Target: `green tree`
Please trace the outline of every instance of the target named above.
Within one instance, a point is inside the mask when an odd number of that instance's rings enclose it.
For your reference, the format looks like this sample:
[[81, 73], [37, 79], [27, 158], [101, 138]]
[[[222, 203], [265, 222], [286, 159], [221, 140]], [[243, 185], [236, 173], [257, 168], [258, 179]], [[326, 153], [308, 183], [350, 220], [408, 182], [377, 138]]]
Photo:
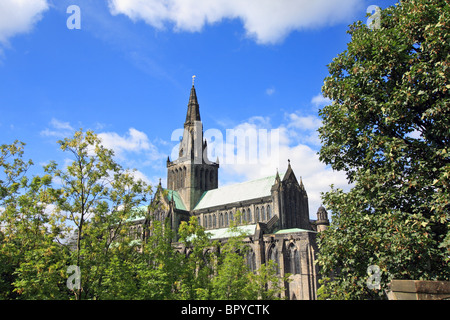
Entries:
[[182, 274], [181, 268], [184, 257], [176, 251], [172, 244], [174, 233], [167, 218], [166, 222], [154, 221], [150, 224], [149, 231], [151, 235], [147, 237], [145, 243], [143, 243], [142, 252], [138, 260], [138, 278], [140, 284], [138, 293], [141, 299], [155, 299], [159, 300], [166, 299], [177, 299], [179, 284]]
[[14, 291], [20, 294], [21, 299], [67, 299], [66, 280], [66, 265], [70, 252], [63, 243], [67, 234], [67, 228], [63, 219], [52, 210], [51, 195], [51, 176], [46, 175], [42, 177], [37, 176], [32, 179], [29, 185], [25, 186], [28, 190], [18, 197], [18, 205], [16, 213], [16, 221], [12, 223], [15, 239], [12, 243], [16, 248], [16, 252], [12, 251], [14, 256], [21, 259], [14, 272], [16, 278], [14, 284]]
[[16, 141], [10, 145], [5, 144], [0, 146], [0, 168], [2, 169], [0, 177], [0, 241], [1, 245], [0, 252], [0, 293], [2, 298], [12, 298], [16, 296], [13, 292], [14, 288], [13, 284], [15, 277], [13, 274], [15, 269], [20, 262], [20, 258], [13, 254], [13, 250], [15, 247], [16, 235], [13, 223], [17, 221], [16, 216], [16, 199], [18, 195], [21, 181], [25, 177], [25, 173], [32, 164], [32, 161], [25, 162], [22, 158], [23, 154], [24, 142]]
[[253, 300], [260, 299], [267, 300], [278, 299], [284, 290], [284, 283], [288, 282], [289, 273], [282, 277], [277, 274], [277, 267], [276, 263], [270, 260], [255, 270], [251, 270], [247, 259], [251, 259], [250, 254], [250, 248], [244, 241], [247, 235], [238, 225], [235, 221], [240, 221], [241, 217], [241, 212], [237, 211], [234, 221], [231, 221], [228, 231], [229, 236], [225, 242], [216, 245], [219, 252], [217, 265], [215, 274], [212, 280], [212, 298], [219, 300]]
[[[220, 254], [218, 258], [217, 272], [212, 281], [213, 293], [213, 298], [219, 300], [233, 300], [254, 299], [259, 298], [252, 293], [254, 293], [250, 275], [253, 274], [247, 264], [245, 259], [250, 249], [243, 241], [246, 235], [237, 225], [234, 221], [231, 221], [228, 231], [229, 236], [226, 241], [220, 244]], [[235, 216], [236, 221], [240, 220], [241, 214], [238, 210]]]
[[214, 274], [214, 269], [216, 262], [216, 244], [211, 241], [208, 234], [203, 227], [199, 225], [196, 217], [192, 216], [188, 222], [181, 222], [179, 229], [179, 242], [183, 244], [188, 250], [182, 257], [180, 266], [181, 270], [180, 278], [178, 284], [178, 294], [177, 299], [193, 299], [195, 300], [210, 299], [211, 295], [211, 279]]
[[[343, 170], [354, 187], [348, 192], [333, 188], [323, 196], [324, 203], [332, 213], [331, 227], [321, 234], [319, 262], [324, 275], [331, 276], [321, 290], [323, 296], [341, 299], [383, 298], [387, 283], [392, 279], [450, 279], [449, 215], [450, 195], [449, 189], [450, 97], [449, 92], [450, 58], [450, 6], [448, 1], [410, 0], [382, 10], [379, 28], [370, 29], [360, 21], [351, 25], [348, 32], [352, 37], [347, 49], [336, 57], [328, 67], [330, 74], [324, 81], [323, 95], [333, 100], [331, 104], [319, 111], [323, 124], [319, 131], [322, 144], [320, 159], [336, 170]], [[380, 288], [366, 285], [369, 278], [367, 271], [370, 265], [379, 266]]]
[[61, 299], [65, 298], [65, 287], [64, 262], [68, 252], [61, 244], [64, 237], [64, 223], [51, 210], [51, 186], [52, 177], [48, 175], [36, 176], [31, 179], [27, 177], [27, 171], [33, 164], [31, 160], [23, 161], [24, 143], [16, 141], [11, 145], [0, 145], [0, 166], [3, 170], [0, 182], [0, 223], [1, 227], [0, 238], [0, 267], [1, 271], [0, 290], [2, 298], [41, 299], [56, 298]]
[[[74, 291], [75, 299], [88, 298], [100, 299], [105, 291], [103, 290], [105, 275], [110, 274], [117, 268], [124, 271], [125, 263], [117, 267], [117, 261], [133, 259], [136, 250], [129, 250], [133, 245], [133, 239], [129, 235], [129, 221], [140, 213], [136, 210], [141, 204], [151, 189], [141, 180], [135, 180], [132, 173], [123, 169], [114, 159], [113, 151], [103, 147], [99, 138], [91, 131], [84, 132], [81, 130], [76, 132], [72, 138], [67, 138], [59, 142], [62, 150], [70, 153], [73, 157], [73, 162], [63, 169], [58, 169], [55, 163], [51, 163], [47, 168], [47, 172], [51, 173], [59, 180], [61, 187], [54, 190], [57, 212], [66, 216], [68, 221], [76, 227], [76, 248], [69, 264], [78, 266], [81, 272], [80, 287]], [[120, 256], [122, 260], [118, 260], [116, 255]]]

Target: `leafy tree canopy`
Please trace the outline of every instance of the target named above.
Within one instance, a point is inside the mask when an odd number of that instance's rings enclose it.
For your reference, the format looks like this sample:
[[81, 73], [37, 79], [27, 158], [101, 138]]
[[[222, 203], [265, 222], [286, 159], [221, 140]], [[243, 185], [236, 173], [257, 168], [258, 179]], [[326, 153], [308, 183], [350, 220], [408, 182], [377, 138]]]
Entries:
[[[450, 33], [450, 6], [448, 0], [408, 0], [381, 11], [379, 27], [369, 28], [359, 20], [349, 27], [351, 41], [345, 51], [340, 54], [328, 65], [329, 73], [322, 88], [324, 96], [333, 102], [319, 111], [323, 124], [319, 131], [322, 144], [319, 158], [334, 169], [346, 172], [349, 181], [355, 186], [348, 192], [333, 188], [323, 196], [325, 205], [333, 213], [331, 227], [321, 236], [319, 262], [325, 276], [331, 276], [320, 291], [324, 297], [344, 299], [382, 298], [388, 282], [392, 279], [450, 279], [449, 257], [450, 253], [449, 217], [450, 195], [449, 185], [450, 167]], [[379, 267], [379, 289], [367, 285], [368, 269], [372, 265]]]
[[[123, 169], [115, 160], [113, 151], [105, 148], [94, 132], [79, 130], [71, 137], [57, 142], [62, 150], [69, 153], [72, 161], [62, 168], [53, 161], [46, 165], [42, 176], [28, 177], [27, 172], [32, 163], [23, 159], [24, 143], [17, 141], [10, 145], [0, 145], [0, 299], [259, 299], [277, 299], [283, 290], [282, 283], [288, 280], [276, 274], [274, 264], [270, 262], [256, 270], [251, 270], [247, 265], [245, 254], [247, 249], [242, 242], [244, 235], [229, 238], [226, 243], [212, 242], [208, 234], [195, 217], [181, 224], [178, 235], [187, 252], [179, 253], [174, 246], [175, 231], [168, 221], [161, 222], [153, 220], [151, 213], [155, 208], [151, 208], [146, 202], [152, 188], [134, 177], [132, 171]], [[133, 219], [144, 216], [145, 223], [138, 228], [133, 228]]]

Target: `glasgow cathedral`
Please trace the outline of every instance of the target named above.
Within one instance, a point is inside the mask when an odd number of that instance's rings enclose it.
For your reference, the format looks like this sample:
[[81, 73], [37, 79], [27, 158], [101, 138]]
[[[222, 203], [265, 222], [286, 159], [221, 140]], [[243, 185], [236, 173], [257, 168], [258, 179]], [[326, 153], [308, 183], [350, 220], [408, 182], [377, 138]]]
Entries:
[[[203, 128], [196, 91], [193, 83], [191, 88], [184, 128], [184, 134], [180, 143], [178, 160], [167, 159], [167, 188], [162, 188], [161, 181], [150, 204], [152, 221], [163, 221], [168, 219], [172, 228], [176, 233], [182, 221], [188, 221], [194, 215], [210, 235], [211, 240], [226, 241], [229, 236], [230, 221], [235, 221], [247, 237], [243, 240], [250, 249], [246, 260], [251, 270], [256, 270], [268, 260], [272, 260], [278, 264], [277, 272], [281, 275], [289, 273], [291, 281], [285, 284], [285, 298], [293, 300], [315, 300], [319, 276], [315, 262], [318, 249], [316, 242], [317, 234], [325, 229], [329, 224], [326, 210], [321, 206], [317, 212], [317, 220], [309, 219], [308, 196], [302, 181], [298, 181], [290, 162], [285, 173], [274, 172], [274, 175], [251, 181], [220, 187], [218, 183], [219, 167], [219, 158], [214, 163], [207, 159], [207, 144], [203, 137]], [[145, 218], [133, 220], [133, 228], [142, 230], [142, 224], [146, 222]], [[187, 253], [188, 249], [174, 239], [174, 245], [181, 253]]]

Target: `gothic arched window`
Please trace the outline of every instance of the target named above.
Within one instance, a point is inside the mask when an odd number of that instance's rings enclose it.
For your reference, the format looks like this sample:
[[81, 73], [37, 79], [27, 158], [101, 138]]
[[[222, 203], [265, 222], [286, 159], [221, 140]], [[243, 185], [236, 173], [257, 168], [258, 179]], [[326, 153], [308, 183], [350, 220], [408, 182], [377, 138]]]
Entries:
[[272, 245], [269, 250], [268, 258], [276, 264], [275, 266], [276, 274], [279, 274], [279, 266], [278, 255], [278, 251], [275, 245]]
[[295, 245], [291, 244], [289, 247], [288, 254], [288, 264], [289, 268], [288, 272], [293, 274], [297, 274], [301, 273], [300, 263], [300, 259], [298, 251]]
[[271, 216], [271, 209], [270, 205], [267, 205], [267, 220], [270, 220]]
[[256, 259], [254, 251], [250, 248], [249, 249], [246, 256], [246, 262], [249, 269], [250, 270], [253, 272], [257, 271], [256, 270]]
[[266, 220], [265, 209], [263, 205], [261, 208], [261, 212], [262, 220], [265, 221]]
[[258, 222], [260, 221], [260, 210], [258, 206], [255, 210], [255, 212], [256, 218], [255, 216], [256, 222]]

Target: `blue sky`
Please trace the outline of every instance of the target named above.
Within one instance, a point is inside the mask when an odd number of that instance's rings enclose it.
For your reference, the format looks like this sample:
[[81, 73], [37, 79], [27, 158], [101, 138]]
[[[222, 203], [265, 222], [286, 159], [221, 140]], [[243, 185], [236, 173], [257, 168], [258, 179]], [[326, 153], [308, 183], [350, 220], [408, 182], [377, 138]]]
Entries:
[[[166, 178], [165, 161], [179, 142], [170, 140], [174, 131], [182, 127], [185, 119], [192, 75], [196, 75], [195, 83], [204, 130], [215, 129], [225, 133], [227, 129], [246, 128], [276, 130], [280, 133], [279, 157], [262, 165], [220, 165], [219, 185], [250, 180], [285, 171], [289, 159], [297, 177], [302, 177], [310, 200], [310, 213], [313, 218], [320, 203], [320, 193], [328, 190], [331, 183], [347, 189], [344, 174], [337, 173], [318, 161], [317, 152], [320, 148], [316, 131], [320, 123], [317, 112], [326, 102], [320, 94], [328, 63], [345, 49], [350, 39], [346, 32], [348, 25], [357, 20], [367, 21], [366, 12], [369, 5], [377, 5], [384, 9], [397, 1], [329, 0], [282, 0], [276, 1], [194, 0], [0, 0], [0, 144], [11, 143], [17, 139], [26, 143], [26, 156], [36, 163], [33, 173], [42, 173], [41, 166], [53, 159], [63, 166], [69, 156], [58, 149], [57, 140], [71, 136], [78, 128], [91, 129], [100, 135], [106, 146], [114, 149], [119, 163], [128, 168], [136, 168], [138, 176], [153, 184], [161, 177], [164, 185]], [[80, 7], [81, 29], [68, 29], [67, 21], [71, 14], [66, 11], [71, 4]]]

